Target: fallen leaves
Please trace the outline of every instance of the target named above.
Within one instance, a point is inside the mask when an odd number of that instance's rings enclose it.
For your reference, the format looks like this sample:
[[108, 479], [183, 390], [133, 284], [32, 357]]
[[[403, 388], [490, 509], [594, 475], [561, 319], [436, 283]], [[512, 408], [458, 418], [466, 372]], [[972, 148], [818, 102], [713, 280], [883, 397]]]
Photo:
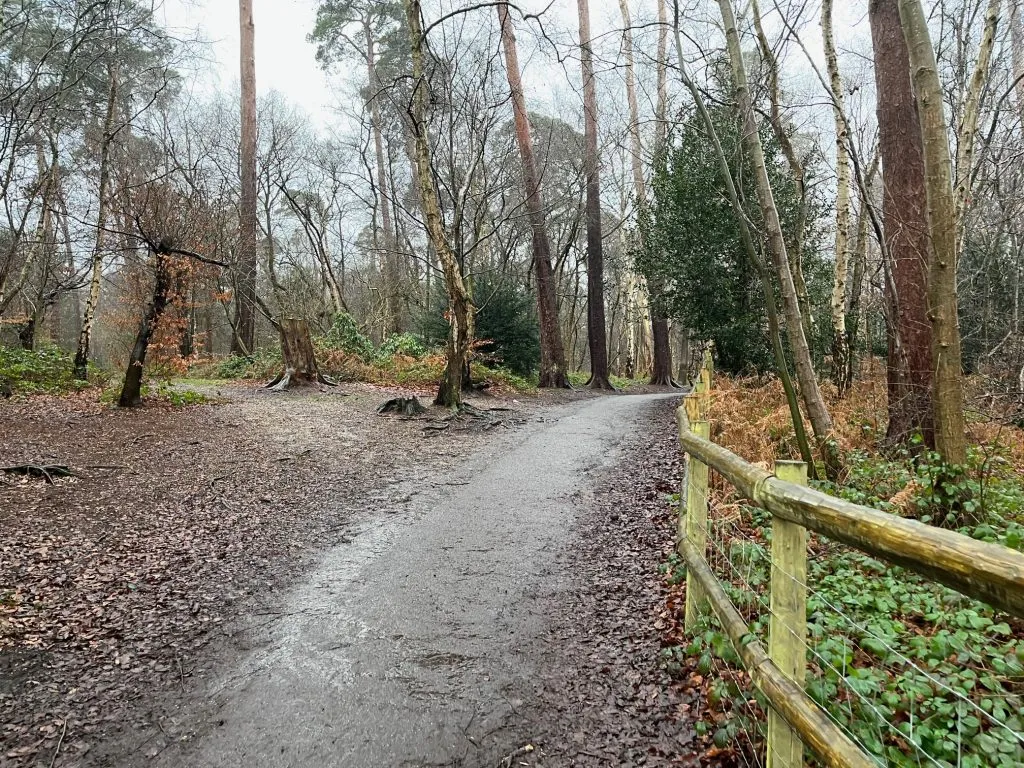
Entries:
[[667, 494], [675, 490], [680, 472], [671, 401], [652, 405], [634, 436], [623, 447], [623, 458], [597, 481], [592, 494], [580, 499], [575, 546], [564, 555], [566, 571], [574, 574], [574, 584], [566, 593], [553, 596], [543, 607], [552, 620], [537, 702], [519, 727], [529, 732], [536, 751], [521, 763], [540, 768], [622, 765], [658, 767], [698, 765], [702, 754], [693, 728], [698, 694], [670, 678], [659, 662], [663, 636], [655, 624], [669, 625], [659, 567], [672, 545], [675, 521], [668, 512]]
[[373, 411], [383, 392], [375, 387], [351, 386], [351, 397], [271, 396], [238, 387], [227, 404], [184, 409], [147, 408], [132, 412], [100, 408], [86, 399], [45, 397], [7, 404], [0, 410], [0, 463], [67, 466], [81, 477], [46, 479], [24, 475], [0, 487], [0, 703], [0, 766], [74, 766], [100, 744], [107, 755], [157, 754], [166, 742], [153, 702], [162, 695], [188, 695], [211, 663], [209, 649], [225, 639], [231, 618], [273, 599], [272, 590], [288, 584], [311, 559], [308, 555], [345, 538], [344, 505], [401, 473], [413, 444], [419, 462], [452, 461], [483, 437], [453, 432], [425, 442], [415, 424], [374, 418]]

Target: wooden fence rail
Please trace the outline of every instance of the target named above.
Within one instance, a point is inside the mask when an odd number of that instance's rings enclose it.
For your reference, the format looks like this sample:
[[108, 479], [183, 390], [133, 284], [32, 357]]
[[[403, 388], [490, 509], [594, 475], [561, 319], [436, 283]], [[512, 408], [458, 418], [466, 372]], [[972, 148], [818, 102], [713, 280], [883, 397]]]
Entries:
[[[807, 487], [807, 467], [800, 462], [777, 462], [775, 475], [751, 464], [710, 441], [707, 417], [711, 366], [708, 358], [694, 391], [677, 411], [681, 448], [688, 456], [687, 472], [681, 491], [678, 549], [687, 566], [685, 630], [693, 632], [701, 614], [710, 606], [756, 686], [769, 702], [767, 765], [771, 768], [798, 768], [803, 765], [803, 746], [807, 746], [825, 766], [878, 766], [805, 692], [807, 531], [813, 531], [895, 565], [901, 566], [1013, 615], [1024, 618], [1024, 554], [1002, 546], [977, 541], [969, 537], [835, 498]], [[719, 473], [747, 499], [772, 513], [769, 649], [765, 650], [751, 632], [707, 562], [708, 514], [707, 495], [709, 468]]]

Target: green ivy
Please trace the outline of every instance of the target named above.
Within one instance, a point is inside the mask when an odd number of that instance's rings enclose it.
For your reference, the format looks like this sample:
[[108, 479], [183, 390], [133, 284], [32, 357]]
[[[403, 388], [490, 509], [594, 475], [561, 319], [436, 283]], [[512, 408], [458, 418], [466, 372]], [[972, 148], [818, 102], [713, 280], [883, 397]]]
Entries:
[[[1014, 766], [1024, 764], [1024, 637], [1006, 616], [977, 601], [877, 559], [815, 536], [808, 568], [808, 693], [883, 765]], [[885, 501], [913, 480], [920, 486], [923, 503], [912, 505], [908, 513], [925, 515], [957, 495], [961, 505], [957, 520], [942, 520], [950, 525], [965, 522], [960, 515], [983, 516], [984, 523], [971, 522], [958, 529], [977, 538], [1021, 548], [1024, 488], [1006, 465], [973, 452], [966, 467], [960, 469], [953, 485], [932, 454], [904, 455], [885, 461], [854, 453], [850, 458], [848, 483], [840, 487], [822, 483], [831, 493], [885, 509]], [[724, 545], [719, 534], [716, 573], [727, 577], [726, 558], [734, 578], [723, 586], [761, 641], [767, 639], [769, 562], [770, 515], [759, 508], [744, 507], [741, 526], [760, 535], [738, 537]], [[739, 660], [726, 637], [708, 620], [688, 645], [666, 649], [661, 656], [669, 672], [686, 670], [688, 661], [706, 676], [718, 661], [735, 666]], [[708, 692], [716, 709], [726, 714], [716, 728], [757, 734], [764, 722], [754, 723], [748, 703], [751, 693], [713, 684]], [[675, 583], [685, 571], [673, 555], [662, 571]], [[962, 502], [977, 501], [972, 509]]]
[[[26, 350], [19, 347], [0, 346], [0, 385], [10, 390], [9, 394], [60, 394], [86, 388], [88, 383], [75, 380], [73, 376], [73, 367], [71, 355], [55, 345], [45, 344], [33, 350]], [[94, 372], [90, 366], [90, 374]]]

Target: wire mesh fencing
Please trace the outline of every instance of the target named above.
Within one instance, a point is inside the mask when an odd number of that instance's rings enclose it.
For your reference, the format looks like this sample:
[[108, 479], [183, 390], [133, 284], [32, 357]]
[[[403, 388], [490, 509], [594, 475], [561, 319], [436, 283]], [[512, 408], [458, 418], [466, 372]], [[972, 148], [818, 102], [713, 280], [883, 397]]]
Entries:
[[[881, 766], [1024, 766], [1024, 622], [926, 578], [811, 532], [806, 539], [806, 573], [782, 572], [806, 593], [806, 627], [791, 632], [784, 621], [776, 622], [801, 649], [806, 665], [804, 689], [827, 717], [868, 757]], [[784, 566], [772, 556], [773, 516], [769, 511], [739, 499], [729, 483], [712, 469], [704, 497], [708, 510], [706, 542], [700, 542], [704, 559], [749, 630], [743, 641], [770, 644], [773, 604], [770, 583]], [[693, 629], [686, 653], [698, 659], [698, 668], [710, 677], [709, 695], [725, 717], [715, 724], [714, 743], [731, 748], [742, 765], [791, 765], [788, 756], [773, 753], [767, 737], [770, 705], [741, 663], [740, 655], [711, 610], [703, 610]]]

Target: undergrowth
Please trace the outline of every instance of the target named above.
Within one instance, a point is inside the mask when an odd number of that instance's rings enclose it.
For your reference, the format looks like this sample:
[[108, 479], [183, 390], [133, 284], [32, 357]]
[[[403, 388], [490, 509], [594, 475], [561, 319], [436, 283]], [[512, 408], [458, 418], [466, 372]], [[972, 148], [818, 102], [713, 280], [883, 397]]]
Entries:
[[[870, 753], [886, 766], [935, 765], [963, 768], [1024, 765], [1024, 623], [922, 577], [812, 534], [809, 542], [807, 692]], [[1024, 551], [1024, 491], [1020, 431], [976, 420], [971, 426], [973, 443], [966, 466], [950, 471], [935, 454], [917, 446], [895, 451], [882, 450], [885, 401], [877, 380], [859, 383], [847, 400], [832, 405], [840, 442], [846, 452], [846, 473], [839, 484], [818, 483], [820, 489], [853, 502], [952, 529], [981, 540]], [[707, 618], [692, 638], [678, 625], [671, 626], [663, 663], [669, 671], [705, 688], [709, 709], [698, 730], [712, 749], [761, 752], [767, 702], [752, 688], [726, 635]], [[712, 481], [711, 565], [755, 634], [767, 641], [771, 514], [741, 502], [719, 477]], [[784, 401], [774, 382], [717, 380], [711, 409], [714, 441], [767, 468], [776, 460], [796, 457]], [[674, 620], [680, 621], [686, 570], [675, 554], [664, 566]]]
[[[25, 350], [19, 347], [0, 346], [0, 386], [7, 395], [62, 394], [82, 390], [92, 385], [88, 382], [76, 381], [73, 376], [73, 363], [71, 355], [55, 345], [42, 345], [34, 350]], [[98, 371], [90, 365], [90, 378], [94, 378]]]
[[[407, 333], [390, 335], [379, 346], [360, 333], [357, 326], [346, 316], [339, 316], [327, 334], [313, 339], [318, 365], [323, 374], [341, 382], [360, 382], [413, 389], [431, 389], [440, 382], [445, 366], [443, 351], [429, 349], [418, 335]], [[235, 355], [198, 362], [190, 368], [189, 377], [248, 380], [269, 379], [279, 373], [283, 364], [279, 347], [261, 350], [249, 357]], [[475, 361], [471, 367], [471, 378], [475, 385], [502, 391], [526, 392], [537, 388], [536, 380], [522, 376], [504, 367], [496, 360], [490, 360], [488, 365]]]

